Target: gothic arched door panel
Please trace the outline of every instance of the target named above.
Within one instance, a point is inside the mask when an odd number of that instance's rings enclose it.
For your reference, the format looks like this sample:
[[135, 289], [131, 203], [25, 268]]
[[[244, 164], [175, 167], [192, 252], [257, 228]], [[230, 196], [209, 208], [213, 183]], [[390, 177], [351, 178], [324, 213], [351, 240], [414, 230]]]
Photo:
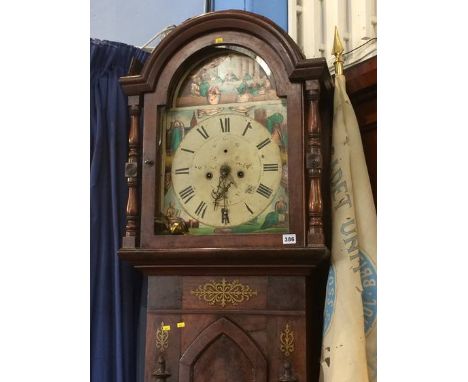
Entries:
[[207, 382], [212, 381], [235, 382], [242, 381], [251, 382], [267, 382], [267, 361], [253, 340], [249, 337], [247, 333], [226, 318], [221, 318], [202, 331], [188, 348], [180, 360], [179, 377], [180, 382]]

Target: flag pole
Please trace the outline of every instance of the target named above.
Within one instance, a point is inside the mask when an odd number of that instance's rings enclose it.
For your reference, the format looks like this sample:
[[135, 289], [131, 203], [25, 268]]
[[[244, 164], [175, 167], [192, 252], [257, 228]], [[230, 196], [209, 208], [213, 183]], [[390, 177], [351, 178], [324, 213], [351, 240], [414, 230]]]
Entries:
[[339, 35], [337, 26], [335, 26], [335, 32], [333, 48], [332, 54], [335, 56], [335, 60], [334, 64], [335, 70], [335, 75], [342, 75], [343, 73], [343, 67], [344, 61], [342, 56], [344, 51], [344, 49]]
[[322, 370], [325, 382], [349, 381], [358, 382], [377, 382], [377, 351], [376, 346], [377, 336], [377, 282], [376, 249], [376, 216], [358, 123], [346, 90], [346, 81], [343, 71], [344, 49], [336, 26], [332, 53], [335, 57], [335, 83], [330, 186], [332, 215], [331, 266], [327, 283], [325, 319], [322, 353]]

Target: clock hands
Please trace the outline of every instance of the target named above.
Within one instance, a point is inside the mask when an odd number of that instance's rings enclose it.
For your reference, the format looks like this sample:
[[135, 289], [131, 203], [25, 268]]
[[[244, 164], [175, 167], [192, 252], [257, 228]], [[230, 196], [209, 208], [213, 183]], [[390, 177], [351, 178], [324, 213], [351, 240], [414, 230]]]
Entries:
[[229, 166], [223, 164], [220, 169], [220, 176], [218, 184], [216, 190], [212, 190], [211, 196], [213, 197], [214, 201], [214, 210], [218, 207], [222, 201], [223, 206], [221, 209], [221, 220], [222, 224], [229, 224], [229, 210], [227, 207], [227, 194], [230, 188], [234, 183], [230, 174], [231, 170]]
[[214, 200], [214, 208], [216, 209], [217, 205], [218, 207], [221, 200], [225, 201], [224, 202], [224, 206], [226, 204], [225, 200], [227, 199], [227, 193], [229, 189], [233, 183], [232, 181], [227, 182], [226, 179], [220, 178], [220, 180], [217, 186], [217, 190], [212, 190], [211, 195]]
[[218, 185], [216, 190], [212, 190], [211, 195], [214, 200], [214, 209], [218, 208], [219, 203], [223, 198], [224, 200], [224, 195], [227, 191], [225, 186], [224, 179], [220, 177]]
[[229, 210], [226, 208], [222, 208], [221, 210], [222, 220], [222, 224], [228, 224], [230, 223], [229, 218], [229, 214], [228, 216]]
[[221, 210], [221, 220], [222, 224], [229, 224], [229, 210], [228, 210], [226, 202], [227, 198], [227, 190], [223, 195], [223, 199], [224, 205], [222, 209]]

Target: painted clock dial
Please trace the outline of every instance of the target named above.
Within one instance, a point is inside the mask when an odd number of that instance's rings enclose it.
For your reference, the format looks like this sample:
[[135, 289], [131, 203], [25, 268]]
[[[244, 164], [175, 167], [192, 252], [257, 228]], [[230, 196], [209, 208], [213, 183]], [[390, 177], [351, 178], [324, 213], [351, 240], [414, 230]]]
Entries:
[[160, 197], [161, 214], [170, 219], [175, 217], [184, 220], [189, 228], [189, 234], [198, 235], [227, 232], [232, 233], [270, 233], [287, 232], [289, 227], [288, 212], [289, 207], [287, 145], [288, 140], [286, 102], [276, 95], [274, 78], [265, 62], [259, 57], [244, 51], [224, 49], [224, 52], [208, 58], [182, 77], [171, 106], [164, 111], [162, 124], [165, 130], [163, 136], [165, 152], [163, 158], [161, 175], [164, 188]]
[[267, 129], [256, 121], [244, 116], [232, 114], [220, 114], [201, 121], [188, 133], [175, 153], [171, 173], [173, 188], [180, 204], [186, 213], [204, 225], [216, 227], [230, 227], [249, 222], [263, 212], [275, 197], [280, 185], [282, 170], [282, 163], [280, 149]]

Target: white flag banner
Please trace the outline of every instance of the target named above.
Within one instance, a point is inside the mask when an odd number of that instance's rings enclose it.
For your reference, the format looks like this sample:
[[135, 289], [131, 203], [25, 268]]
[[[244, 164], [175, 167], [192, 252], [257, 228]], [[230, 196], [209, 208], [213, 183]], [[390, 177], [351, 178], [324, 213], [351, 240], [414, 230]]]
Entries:
[[335, 81], [331, 174], [332, 228], [331, 265], [328, 278], [324, 318], [324, 332], [322, 352], [321, 382], [375, 382], [377, 378], [376, 320], [377, 310], [376, 239], [376, 212], [366, 165], [359, 128], [352, 106], [346, 93], [345, 76], [336, 74]]

